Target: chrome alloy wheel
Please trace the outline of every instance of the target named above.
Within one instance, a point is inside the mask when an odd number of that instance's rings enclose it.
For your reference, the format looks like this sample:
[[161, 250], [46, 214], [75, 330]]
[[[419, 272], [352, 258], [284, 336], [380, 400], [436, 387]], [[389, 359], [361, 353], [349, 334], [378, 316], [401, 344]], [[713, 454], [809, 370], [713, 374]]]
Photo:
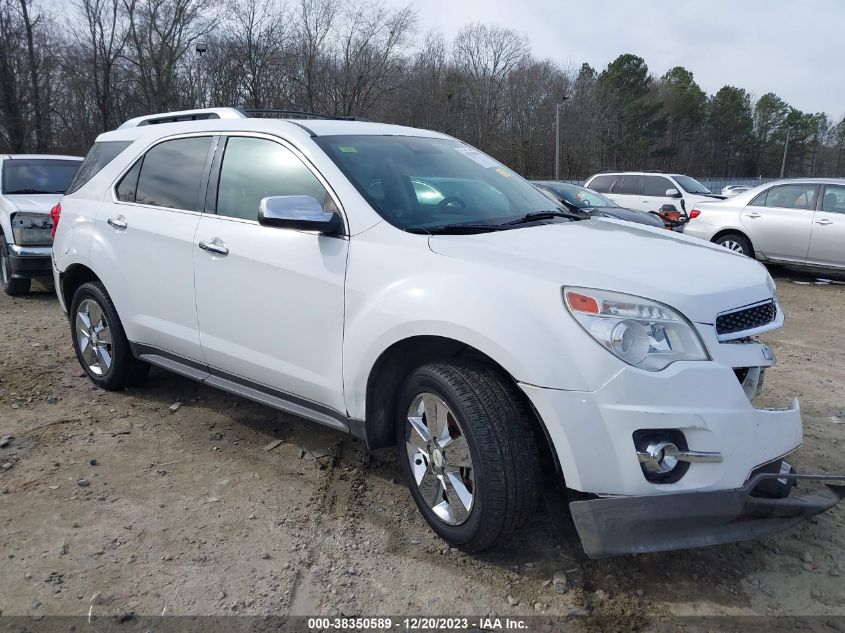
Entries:
[[89, 299], [85, 299], [78, 306], [75, 319], [76, 337], [81, 356], [91, 373], [98, 376], [103, 376], [108, 372], [113, 362], [112, 341], [111, 330], [102, 309], [96, 301]]
[[413, 399], [408, 411], [405, 438], [410, 468], [417, 486], [425, 502], [442, 521], [450, 525], [461, 525], [467, 520], [472, 509], [475, 491], [475, 473], [467, 440], [455, 415], [442, 399], [431, 393], [421, 393]]
[[739, 253], [744, 255], [744, 250], [743, 245], [733, 240], [728, 239], [721, 242], [720, 244], [724, 247], [728, 249]]

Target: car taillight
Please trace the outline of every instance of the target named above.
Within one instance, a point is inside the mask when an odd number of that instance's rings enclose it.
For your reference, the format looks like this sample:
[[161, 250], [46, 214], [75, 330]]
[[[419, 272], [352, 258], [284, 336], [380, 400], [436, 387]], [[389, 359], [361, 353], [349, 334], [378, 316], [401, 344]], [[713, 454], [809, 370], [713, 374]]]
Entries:
[[689, 219], [693, 219], [700, 216], [701, 212], [700, 210], [696, 209], [692, 209], [689, 214]]
[[50, 211], [50, 216], [52, 221], [51, 238], [54, 239], [60, 218], [61, 214], [61, 204], [57, 203]]

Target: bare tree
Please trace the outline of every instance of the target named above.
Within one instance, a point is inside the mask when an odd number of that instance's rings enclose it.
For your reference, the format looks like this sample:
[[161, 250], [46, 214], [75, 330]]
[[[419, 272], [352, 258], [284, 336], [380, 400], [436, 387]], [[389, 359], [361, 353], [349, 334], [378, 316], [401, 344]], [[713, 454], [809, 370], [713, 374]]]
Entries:
[[317, 111], [322, 108], [324, 101], [320, 84], [325, 84], [326, 70], [324, 51], [337, 14], [338, 4], [337, 0], [300, 0], [296, 38], [298, 44], [296, 53], [297, 63], [291, 78], [304, 93], [304, 107], [311, 111]]
[[487, 144], [499, 121], [506, 82], [511, 72], [524, 62], [529, 53], [527, 38], [513, 30], [501, 27], [475, 23], [464, 27], [458, 34], [454, 42], [453, 62], [458, 69], [465, 73], [470, 102], [477, 121], [475, 141], [482, 144]]
[[126, 15], [133, 13], [135, 0], [129, 0], [125, 6], [122, 0], [76, 0], [76, 9], [82, 22], [81, 28], [75, 29], [75, 36], [86, 65], [84, 72], [91, 85], [93, 96], [99, 115], [100, 129], [104, 131], [111, 129], [115, 121], [114, 84], [118, 61], [123, 54], [129, 33]]
[[379, 2], [369, 1], [355, 3], [346, 1], [336, 39], [339, 43], [338, 50], [334, 51], [334, 65], [336, 76], [332, 97], [335, 112], [344, 115], [364, 112], [372, 107], [387, 94], [396, 90], [403, 82], [405, 78], [402, 72], [405, 60], [400, 55], [413, 32], [416, 21], [416, 12], [409, 6], [398, 9], [389, 9]]
[[19, 17], [16, 7], [12, 6], [11, 0], [0, 0], [0, 124], [5, 144], [12, 153], [24, 151], [26, 144], [25, 122], [23, 116], [23, 94], [26, 88], [21, 85], [19, 79], [22, 70], [23, 46]]
[[238, 80], [237, 85], [238, 101], [252, 108], [266, 108], [270, 101], [272, 93], [278, 84], [279, 77], [276, 71], [281, 65], [287, 38], [286, 27], [287, 18], [282, 7], [272, 0], [244, 0], [232, 4], [232, 17], [223, 42]]
[[217, 23], [217, 0], [123, 0], [129, 23], [128, 39], [133, 53], [128, 59], [133, 71], [132, 75], [142, 98], [145, 111], [165, 111], [171, 108], [185, 107], [193, 102], [193, 98], [188, 99], [178, 90], [179, 80], [179, 66], [198, 39], [209, 34]]
[[35, 148], [38, 153], [43, 152], [45, 147], [43, 113], [39, 82], [39, 65], [36, 53], [33, 32], [33, 27], [38, 18], [32, 19], [29, 10], [30, 0], [20, 0], [22, 22], [25, 34], [27, 49], [33, 120], [33, 124], [35, 135]]

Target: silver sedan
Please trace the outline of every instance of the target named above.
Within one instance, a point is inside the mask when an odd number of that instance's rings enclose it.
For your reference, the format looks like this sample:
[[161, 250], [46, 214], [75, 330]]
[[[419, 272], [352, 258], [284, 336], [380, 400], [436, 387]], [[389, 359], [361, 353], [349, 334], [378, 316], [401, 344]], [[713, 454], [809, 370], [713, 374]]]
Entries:
[[697, 203], [689, 212], [690, 220], [683, 233], [719, 244], [734, 251], [766, 262], [781, 263], [801, 266], [845, 269], [845, 179], [797, 179], [770, 182], [722, 201]]

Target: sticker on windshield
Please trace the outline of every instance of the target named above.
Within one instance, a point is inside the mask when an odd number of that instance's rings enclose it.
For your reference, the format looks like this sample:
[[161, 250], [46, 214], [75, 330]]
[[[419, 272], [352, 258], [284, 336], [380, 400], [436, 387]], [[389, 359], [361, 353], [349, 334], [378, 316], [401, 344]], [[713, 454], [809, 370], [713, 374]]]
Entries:
[[476, 149], [468, 147], [456, 147], [455, 150], [480, 165], [485, 168], [492, 168], [499, 167], [500, 163]]
[[498, 173], [504, 177], [510, 177], [511, 174], [505, 169], [501, 167], [497, 167], [496, 169], [497, 173]]
[[343, 152], [344, 153], [357, 153], [357, 149], [355, 147], [349, 146], [338, 146], [339, 151]]

